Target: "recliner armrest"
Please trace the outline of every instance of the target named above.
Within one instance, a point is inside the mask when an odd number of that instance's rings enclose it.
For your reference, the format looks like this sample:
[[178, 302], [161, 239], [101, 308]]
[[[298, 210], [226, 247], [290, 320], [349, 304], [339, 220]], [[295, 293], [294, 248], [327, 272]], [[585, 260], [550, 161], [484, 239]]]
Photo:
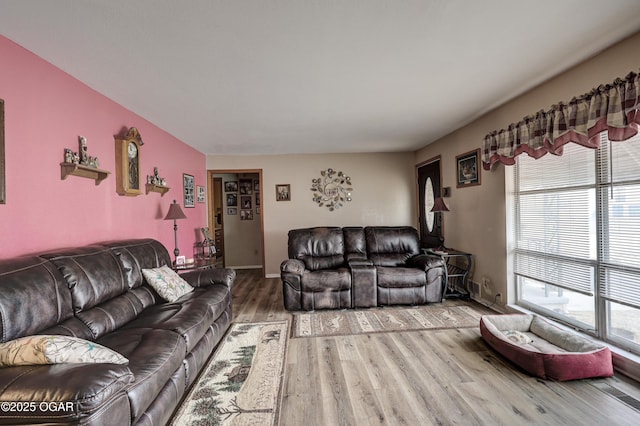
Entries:
[[365, 258], [359, 257], [354, 257], [347, 260], [349, 267], [356, 266], [373, 266], [373, 262], [370, 260]]
[[235, 270], [227, 268], [211, 268], [209, 269], [204, 269], [185, 272], [179, 275], [188, 282], [192, 287], [204, 287], [216, 284], [222, 284], [231, 289], [236, 276]]
[[418, 268], [427, 271], [427, 270], [439, 267], [445, 267], [445, 263], [442, 257], [434, 255], [424, 254], [419, 254], [407, 260], [407, 264], [412, 267]]
[[281, 263], [281, 272], [285, 272], [297, 274], [302, 274], [306, 268], [305, 269], [305, 265], [302, 261], [295, 259], [287, 259]]

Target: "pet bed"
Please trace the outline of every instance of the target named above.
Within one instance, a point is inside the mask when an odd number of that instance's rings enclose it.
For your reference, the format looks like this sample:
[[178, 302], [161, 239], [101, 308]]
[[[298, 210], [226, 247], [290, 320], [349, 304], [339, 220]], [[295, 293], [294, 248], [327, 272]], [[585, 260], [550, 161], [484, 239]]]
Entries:
[[605, 377], [613, 375], [611, 352], [608, 347], [581, 336], [574, 332], [562, 329], [536, 315], [511, 314], [509, 315], [484, 315], [480, 321], [481, 335], [488, 345], [525, 371], [540, 378], [562, 381], [595, 377]]

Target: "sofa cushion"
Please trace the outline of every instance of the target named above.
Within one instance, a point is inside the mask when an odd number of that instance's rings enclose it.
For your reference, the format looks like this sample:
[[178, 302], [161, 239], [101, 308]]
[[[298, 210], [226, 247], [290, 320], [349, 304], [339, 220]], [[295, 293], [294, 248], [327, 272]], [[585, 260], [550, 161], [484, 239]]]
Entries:
[[53, 264], [43, 258], [32, 256], [27, 256], [10, 259], [0, 260], [0, 343], [37, 333], [72, 317], [73, 313], [71, 298], [65, 279]]
[[393, 288], [422, 287], [426, 285], [426, 276], [424, 271], [416, 268], [394, 267], [387, 267], [377, 266], [377, 283], [378, 287]]
[[[172, 331], [182, 336], [185, 342], [185, 354], [193, 348], [206, 332], [208, 327], [212, 324], [215, 318], [213, 309], [207, 296], [208, 291], [204, 289], [198, 289], [176, 303], [164, 303], [153, 306], [143, 312], [139, 317], [127, 324], [124, 328], [146, 328]], [[221, 301], [228, 301], [228, 299], [215, 297]], [[221, 305], [220, 310], [225, 310]]]
[[[35, 402], [38, 409], [41, 402], [60, 403], [64, 409], [56, 411], [39, 409], [28, 414], [32, 419], [29, 423], [39, 422], [49, 424], [129, 424], [121, 421], [121, 412], [129, 414], [129, 401], [122, 399], [126, 389], [134, 380], [134, 376], [127, 365], [107, 363], [86, 363], [78, 364], [66, 363], [60, 364], [0, 368], [0, 383], [2, 383], [1, 401], [12, 401]], [[11, 413], [7, 412], [2, 415], [3, 424], [25, 424], [28, 420], [22, 412], [15, 412], [16, 416], [12, 418]], [[108, 422], [95, 420], [106, 412], [114, 416]]]
[[41, 255], [56, 265], [66, 280], [71, 293], [74, 312], [76, 313], [85, 311], [127, 291], [128, 287], [124, 273], [116, 256], [106, 247], [94, 245], [48, 253]]
[[348, 268], [339, 268], [332, 270], [328, 270], [308, 271], [303, 274], [301, 280], [301, 287], [303, 292], [314, 292], [337, 291], [346, 290], [351, 288], [351, 274]]
[[160, 297], [169, 302], [174, 302], [183, 296], [193, 291], [193, 287], [191, 286], [174, 271], [166, 265], [164, 265], [158, 268], [148, 269], [142, 269], [143, 276], [144, 276], [147, 283], [157, 292]]
[[392, 267], [405, 265], [408, 259], [420, 253], [419, 241], [419, 237], [416, 229], [411, 227], [365, 227], [365, 236], [367, 247], [367, 253], [368, 257], [375, 265]]
[[141, 416], [167, 382], [182, 365], [186, 351], [185, 343], [182, 337], [173, 331], [147, 328], [123, 328], [108, 334], [99, 339], [99, 343], [116, 351], [129, 359], [128, 366], [136, 379], [127, 389], [132, 413], [132, 425]]
[[110, 248], [121, 264], [126, 277], [127, 282], [130, 288], [139, 288], [144, 282], [144, 278], [141, 271], [143, 269], [157, 268], [164, 265], [171, 265], [171, 259], [169, 254], [165, 247], [158, 241], [151, 239], [130, 239], [126, 240], [112, 241], [100, 243], [100, 245]]
[[307, 269], [313, 271], [321, 269], [331, 269], [343, 266], [345, 262], [344, 255], [344, 239], [342, 229], [338, 227], [319, 227], [313, 228], [292, 230], [288, 232], [289, 239], [288, 248], [289, 254], [289, 258], [303, 261]]
[[44, 335], [37, 335], [20, 338], [0, 345], [0, 367], [24, 365], [54, 364], [63, 363], [104, 363], [127, 364], [128, 360], [116, 352], [93, 342], [68, 336]]

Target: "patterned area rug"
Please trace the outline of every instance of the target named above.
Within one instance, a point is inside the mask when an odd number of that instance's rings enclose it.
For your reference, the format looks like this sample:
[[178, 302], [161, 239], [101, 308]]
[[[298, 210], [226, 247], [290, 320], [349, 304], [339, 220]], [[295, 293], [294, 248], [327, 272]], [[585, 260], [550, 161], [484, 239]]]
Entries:
[[397, 331], [478, 327], [480, 318], [484, 312], [477, 310], [470, 306], [444, 306], [425, 305], [417, 307], [393, 307], [375, 308], [360, 310], [333, 310], [298, 313], [294, 313], [293, 337], [309, 337], [347, 335]]
[[289, 321], [257, 323], [238, 323], [231, 326], [226, 338], [221, 344], [188, 395], [172, 421], [172, 425], [206, 426], [217, 425], [277, 425], [278, 421], [283, 382], [283, 377], [289, 331]]

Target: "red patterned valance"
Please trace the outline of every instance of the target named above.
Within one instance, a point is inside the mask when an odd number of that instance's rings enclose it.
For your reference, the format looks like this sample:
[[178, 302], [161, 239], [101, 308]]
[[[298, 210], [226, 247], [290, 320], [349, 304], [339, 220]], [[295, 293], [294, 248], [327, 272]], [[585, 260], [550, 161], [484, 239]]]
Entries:
[[611, 141], [626, 140], [636, 135], [640, 129], [640, 75], [632, 72], [624, 79], [618, 78], [610, 85], [602, 85], [581, 97], [572, 99], [568, 104], [562, 103], [553, 106], [547, 111], [540, 111], [534, 115], [526, 117], [518, 123], [513, 123], [506, 129], [489, 133], [484, 139], [482, 156], [483, 168], [488, 171], [497, 161], [509, 166], [515, 164], [515, 157], [522, 153], [527, 153], [530, 157], [539, 158], [549, 153], [562, 156], [562, 145], [572, 142], [591, 148], [597, 148], [599, 143], [599, 133], [606, 130]]

